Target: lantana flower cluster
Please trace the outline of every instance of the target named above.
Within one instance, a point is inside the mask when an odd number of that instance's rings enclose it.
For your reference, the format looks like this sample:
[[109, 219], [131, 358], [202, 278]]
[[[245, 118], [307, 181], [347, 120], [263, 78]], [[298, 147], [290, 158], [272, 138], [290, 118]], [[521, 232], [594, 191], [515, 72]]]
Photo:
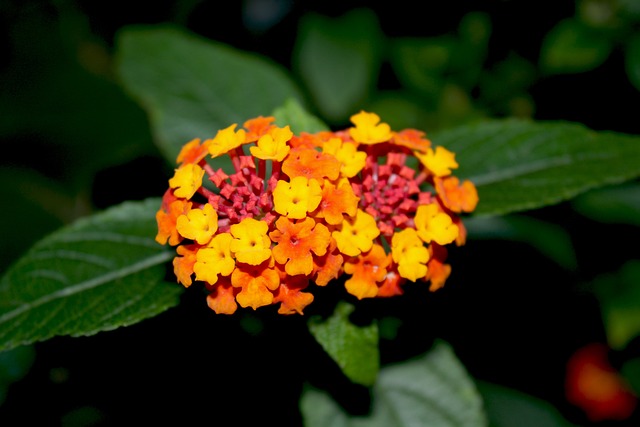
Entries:
[[[347, 292], [358, 299], [401, 295], [406, 282], [425, 282], [433, 292], [442, 287], [451, 273], [451, 266], [447, 262], [447, 244], [464, 245], [467, 235], [460, 216], [475, 209], [479, 198], [474, 184], [467, 180], [461, 181], [451, 173], [458, 167], [454, 154], [441, 146], [434, 147], [423, 131], [412, 129], [394, 131], [374, 113], [362, 111], [351, 117], [352, 126], [344, 130], [294, 134], [289, 126], [279, 127], [272, 116], [260, 116], [246, 121], [240, 129], [236, 123], [217, 132], [215, 138], [190, 140], [181, 150], [177, 158], [177, 167], [156, 216], [158, 228], [156, 242], [176, 247], [173, 269], [178, 282], [187, 287], [198, 281], [206, 286], [208, 306], [218, 314], [233, 314], [239, 306], [256, 308], [276, 304], [280, 314], [300, 314], [315, 299], [309, 287], [344, 283]], [[234, 170], [212, 167], [209, 160], [227, 155]]]

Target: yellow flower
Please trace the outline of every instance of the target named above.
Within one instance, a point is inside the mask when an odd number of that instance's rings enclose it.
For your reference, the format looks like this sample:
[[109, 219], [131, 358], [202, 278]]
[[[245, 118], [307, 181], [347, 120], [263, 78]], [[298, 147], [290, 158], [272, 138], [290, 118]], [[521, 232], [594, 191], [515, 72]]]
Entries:
[[186, 238], [196, 241], [200, 245], [207, 244], [218, 228], [218, 217], [217, 213], [211, 205], [207, 203], [200, 209], [191, 209], [186, 215], [182, 215], [177, 218], [176, 227], [179, 233]]
[[282, 215], [286, 215], [288, 218], [299, 219], [306, 217], [307, 213], [316, 209], [322, 200], [322, 190], [319, 182], [315, 179], [311, 179], [301, 176], [293, 177], [290, 182], [279, 180], [273, 192], [274, 206], [275, 211]]
[[451, 169], [457, 168], [458, 164], [455, 159], [455, 154], [440, 146], [437, 146], [435, 152], [432, 148], [428, 148], [424, 154], [416, 151], [414, 154], [428, 170], [432, 172], [435, 176], [440, 177], [446, 176], [451, 174]]
[[178, 197], [187, 199], [191, 198], [202, 184], [202, 180], [205, 172], [198, 164], [185, 164], [175, 170], [174, 176], [169, 181], [170, 188], [174, 189], [174, 194]]
[[366, 252], [370, 250], [373, 244], [373, 240], [379, 236], [380, 232], [373, 216], [359, 209], [358, 208], [355, 218], [345, 219], [342, 223], [341, 229], [332, 232], [332, 237], [336, 240], [338, 248], [343, 254], [350, 256], [357, 256], [362, 252]]
[[400, 276], [405, 278], [414, 282], [418, 279], [426, 277], [427, 272], [427, 268], [426, 264], [429, 259], [429, 252], [414, 228], [407, 228], [399, 232], [394, 233], [391, 245], [393, 261], [397, 263]]
[[323, 153], [333, 155], [341, 164], [340, 173], [343, 177], [352, 178], [364, 168], [366, 161], [367, 154], [363, 151], [358, 151], [356, 145], [350, 142], [344, 142], [339, 138], [332, 138], [323, 145]]
[[235, 268], [235, 262], [231, 254], [229, 247], [230, 243], [233, 238], [230, 233], [222, 233], [215, 236], [206, 247], [198, 250], [196, 257], [196, 262], [194, 265], [194, 271], [196, 275], [196, 280], [201, 280], [214, 285], [218, 280], [218, 275], [229, 276]]
[[274, 128], [269, 133], [262, 136], [259, 139], [256, 146], [249, 147], [251, 154], [257, 158], [265, 160], [274, 160], [280, 162], [286, 157], [290, 150], [290, 147], [286, 144], [293, 136], [289, 126], [284, 127], [286, 128]]
[[450, 216], [440, 210], [437, 204], [429, 204], [418, 206], [414, 220], [418, 235], [426, 244], [434, 241], [440, 245], [445, 245], [454, 241], [458, 235], [459, 231], [458, 225], [454, 224]]
[[252, 218], [245, 218], [240, 223], [231, 225], [230, 230], [234, 238], [230, 243], [229, 248], [238, 261], [252, 265], [258, 265], [271, 257], [271, 241], [267, 235], [268, 229], [268, 225], [266, 222], [257, 220]]
[[218, 131], [214, 139], [210, 143], [208, 147], [209, 154], [214, 158], [226, 153], [240, 146], [245, 142], [246, 132], [244, 129], [239, 129], [236, 133], [235, 130], [237, 124], [232, 124], [226, 128]]
[[349, 129], [349, 133], [353, 140], [359, 143], [366, 144], [374, 144], [390, 140], [392, 136], [392, 133], [389, 125], [385, 123], [380, 123], [380, 117], [376, 114], [362, 111], [359, 113], [351, 116], [350, 120], [356, 126]]

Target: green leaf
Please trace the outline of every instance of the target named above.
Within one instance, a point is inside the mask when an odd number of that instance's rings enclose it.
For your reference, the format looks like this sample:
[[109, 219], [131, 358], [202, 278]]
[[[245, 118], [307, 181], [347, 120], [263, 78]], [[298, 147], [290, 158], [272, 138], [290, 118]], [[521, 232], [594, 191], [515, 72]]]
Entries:
[[442, 37], [424, 38], [398, 38], [393, 40], [390, 46], [390, 61], [395, 73], [403, 86], [420, 93], [429, 102], [435, 104], [446, 81], [445, 75], [449, 69], [455, 51], [458, 46], [458, 42], [454, 37], [447, 35]]
[[302, 132], [313, 133], [330, 130], [328, 126], [318, 118], [308, 113], [296, 99], [288, 99], [283, 106], [276, 109], [273, 113], [277, 125], [281, 127], [289, 125], [291, 130], [294, 134], [298, 135]]
[[40, 241], [11, 267], [0, 280], [0, 351], [61, 335], [82, 336], [133, 324], [162, 312], [178, 303], [182, 287], [174, 283], [165, 282], [166, 264], [176, 255], [154, 241], [157, 228], [154, 216], [160, 205], [160, 199], [151, 199], [141, 202], [127, 202], [92, 216], [83, 218], [59, 230]]
[[592, 70], [602, 64], [608, 57], [613, 47], [613, 43], [601, 33], [587, 26], [574, 18], [569, 18], [558, 23], [544, 38], [540, 53], [540, 67], [546, 74], [571, 73], [578, 73]]
[[218, 131], [235, 123], [240, 127], [247, 119], [267, 115], [291, 97], [303, 101], [297, 87], [279, 64], [254, 54], [237, 50], [227, 45], [200, 37], [177, 28], [167, 27], [128, 27], [119, 32], [116, 39], [116, 57], [119, 75], [125, 88], [139, 101], [148, 112], [156, 140], [165, 155], [172, 165], [182, 145], [195, 138], [205, 139], [214, 137]]
[[382, 368], [373, 389], [371, 414], [367, 416], [350, 416], [324, 392], [311, 388], [304, 391], [301, 400], [301, 406], [305, 427], [322, 427], [326, 426], [351, 427], [384, 427], [388, 426], [401, 427], [418, 426], [441, 427], [478, 427], [487, 426], [487, 420], [482, 405], [481, 397], [474, 384], [448, 344], [439, 340], [428, 353], [415, 359]]
[[629, 260], [617, 272], [600, 276], [595, 279], [591, 286], [600, 303], [607, 339], [610, 347], [620, 350], [634, 338], [640, 334], [640, 297], [640, 260]]
[[555, 224], [520, 215], [507, 215], [492, 217], [474, 217], [466, 219], [464, 224], [468, 232], [468, 238], [473, 240], [486, 239], [499, 239], [522, 242], [531, 246], [567, 270], [574, 270], [577, 266], [577, 261], [571, 238], [563, 228]]
[[624, 50], [625, 58], [625, 67], [627, 76], [629, 80], [637, 90], [640, 90], [640, 34], [635, 34], [627, 43]]
[[640, 176], [640, 137], [606, 131], [596, 132], [576, 123], [562, 122], [535, 122], [524, 120], [506, 119], [481, 122], [442, 131], [429, 136], [435, 146], [443, 146], [456, 154], [456, 159], [460, 166], [454, 173], [458, 178], [471, 180], [477, 187], [480, 200], [474, 215], [497, 215], [538, 208], [568, 200], [590, 189], [624, 182]]
[[329, 18], [313, 13], [304, 16], [300, 23], [293, 59], [294, 66], [323, 116], [333, 123], [341, 122], [357, 112], [375, 86], [381, 64], [381, 47], [383, 43], [383, 35], [380, 31], [376, 15], [368, 8], [352, 10], [339, 18]]
[[575, 210], [579, 213], [593, 220], [605, 223], [614, 224], [626, 224], [640, 227], [640, 184], [636, 182], [631, 183], [626, 183], [614, 186], [592, 190], [573, 199], [572, 204]]
[[355, 383], [368, 386], [374, 383], [378, 374], [380, 365], [378, 343], [378, 328], [376, 323], [366, 326], [358, 326], [351, 323], [349, 316], [354, 310], [353, 306], [345, 302], [339, 302], [332, 316], [327, 319], [322, 319], [313, 316], [309, 321], [309, 330], [317, 341], [338, 365], [346, 376]]
[[478, 389], [481, 394], [491, 427], [570, 427], [575, 425], [568, 422], [554, 406], [549, 403], [522, 392], [495, 384], [482, 381], [476, 381]]

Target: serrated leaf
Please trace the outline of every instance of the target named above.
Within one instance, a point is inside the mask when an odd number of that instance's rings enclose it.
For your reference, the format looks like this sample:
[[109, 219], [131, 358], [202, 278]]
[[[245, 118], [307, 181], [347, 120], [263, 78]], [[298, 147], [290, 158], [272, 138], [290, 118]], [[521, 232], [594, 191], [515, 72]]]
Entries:
[[573, 17], [559, 22], [544, 38], [540, 53], [540, 68], [548, 74], [567, 73], [578, 73], [591, 70], [602, 64], [608, 57], [613, 47], [613, 43], [602, 34], [588, 27]]
[[165, 282], [166, 264], [176, 254], [154, 241], [156, 230], [155, 213], [160, 205], [160, 199], [150, 199], [142, 202], [127, 202], [91, 216], [83, 218], [61, 229], [41, 240], [13, 265], [0, 280], [0, 351], [48, 339], [58, 335], [84, 336], [133, 324], [162, 312], [178, 303], [182, 287], [174, 283]]
[[351, 323], [349, 316], [355, 310], [352, 305], [341, 301], [337, 306], [332, 316], [324, 320], [317, 317], [310, 318], [308, 326], [311, 333], [317, 341], [338, 365], [344, 374], [355, 383], [367, 386], [374, 384], [380, 365], [378, 343], [378, 328], [376, 322], [366, 326], [358, 326]]
[[463, 179], [470, 179], [478, 189], [480, 200], [474, 215], [498, 215], [538, 208], [568, 200], [590, 189], [624, 182], [640, 176], [640, 137], [620, 133], [591, 130], [580, 124], [567, 122], [537, 122], [513, 119], [480, 122], [442, 131], [429, 136], [434, 146], [440, 145], [456, 153], [456, 159], [460, 166], [453, 174]]
[[381, 50], [383, 35], [380, 31], [377, 18], [371, 10], [365, 8], [352, 10], [338, 18], [325, 17], [314, 13], [305, 15], [301, 21], [293, 58], [295, 68], [304, 82], [322, 115], [334, 123], [343, 121], [356, 112], [368, 96], [370, 90], [374, 89], [381, 64]]
[[265, 116], [290, 98], [294, 98], [302, 102], [302, 97], [283, 67], [267, 58], [235, 49], [230, 46], [172, 27], [127, 27], [118, 34], [116, 41], [117, 70], [124, 86], [143, 106], [149, 114], [154, 134], [161, 150], [172, 165], [182, 145], [195, 138], [213, 138], [218, 131], [236, 123], [239, 127], [248, 119], [259, 116]]
[[381, 370], [376, 383], [373, 388], [371, 414], [367, 416], [350, 416], [324, 392], [310, 388], [303, 393], [301, 400], [301, 406], [305, 427], [322, 427], [330, 425], [344, 427], [384, 427], [388, 426], [401, 427], [419, 426], [440, 427], [482, 427], [487, 425], [482, 400], [473, 382], [449, 345], [443, 341], [437, 341], [433, 348], [423, 356], [408, 361], [385, 367]]

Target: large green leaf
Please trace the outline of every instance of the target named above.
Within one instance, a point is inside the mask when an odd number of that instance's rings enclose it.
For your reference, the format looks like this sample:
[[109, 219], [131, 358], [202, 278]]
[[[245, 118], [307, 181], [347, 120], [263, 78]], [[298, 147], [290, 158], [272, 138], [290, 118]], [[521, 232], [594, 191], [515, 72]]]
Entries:
[[591, 130], [580, 124], [565, 122], [537, 122], [513, 119], [503, 119], [476, 123], [446, 130], [430, 135], [433, 144], [443, 146], [456, 153], [456, 159], [460, 166], [454, 173], [462, 179], [470, 179], [477, 186], [480, 199], [475, 215], [496, 215], [538, 208], [567, 200], [590, 189], [623, 182], [640, 176], [640, 137], [619, 133]]
[[376, 16], [369, 8], [351, 10], [342, 17], [331, 18], [313, 14], [306, 15], [301, 21], [293, 58], [295, 68], [306, 85], [318, 108], [324, 117], [333, 123], [345, 121], [352, 114], [356, 113], [375, 86], [380, 68], [383, 42], [383, 35], [380, 31]]
[[305, 389], [301, 399], [301, 409], [306, 427], [386, 427], [390, 426], [399, 427], [421, 426], [438, 427], [475, 427], [488, 426], [481, 398], [473, 382], [449, 345], [439, 340], [430, 351], [419, 358], [383, 368], [373, 389], [371, 414], [367, 416], [351, 416], [336, 403], [325, 392], [312, 388]]
[[339, 302], [332, 316], [327, 319], [322, 319], [318, 317], [314, 317], [309, 320], [309, 330], [318, 342], [339, 366], [344, 374], [353, 382], [367, 386], [371, 385], [375, 382], [380, 366], [378, 343], [378, 328], [376, 322], [366, 326], [359, 326], [351, 323], [349, 317], [354, 310], [353, 306], [345, 302]]
[[61, 335], [82, 336], [133, 324], [162, 312], [178, 303], [182, 287], [174, 283], [165, 282], [166, 264], [175, 254], [154, 241], [156, 230], [155, 213], [160, 205], [160, 200], [155, 198], [140, 202], [127, 202], [95, 215], [83, 218], [41, 240], [11, 267], [0, 281], [0, 351]]
[[265, 117], [291, 97], [303, 102], [297, 88], [282, 67], [266, 58], [250, 53], [237, 50], [228, 45], [203, 38], [175, 27], [127, 27], [119, 33], [116, 41], [118, 72], [124, 86], [148, 111], [157, 143], [170, 162], [174, 161], [182, 145], [194, 138], [213, 138], [217, 131], [236, 123], [239, 127], [248, 119], [261, 115]]

